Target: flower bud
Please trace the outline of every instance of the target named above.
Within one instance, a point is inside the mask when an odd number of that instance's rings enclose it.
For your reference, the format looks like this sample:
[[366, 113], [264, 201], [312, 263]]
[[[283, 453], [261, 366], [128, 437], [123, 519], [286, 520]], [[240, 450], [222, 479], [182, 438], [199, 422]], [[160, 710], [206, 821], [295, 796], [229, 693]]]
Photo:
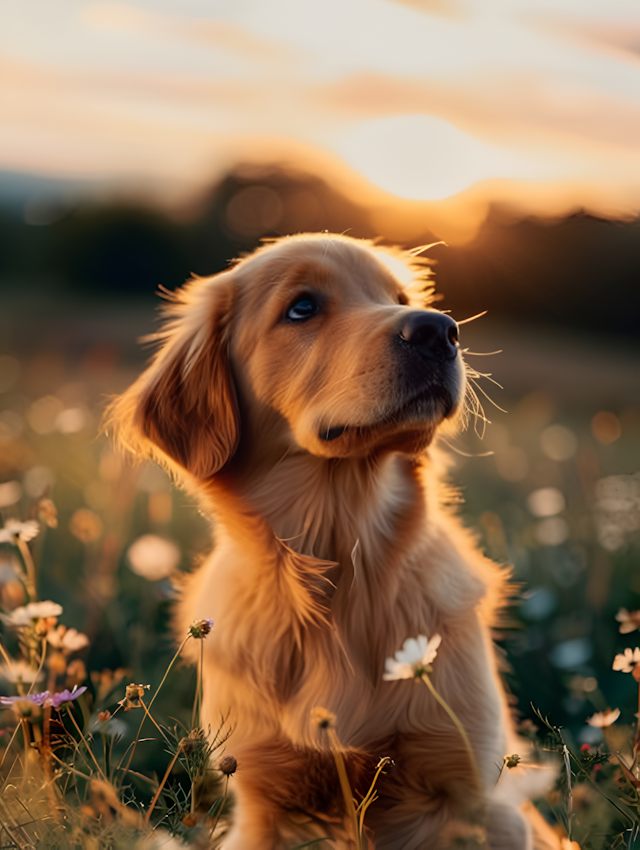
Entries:
[[189, 634], [196, 639], [204, 639], [212, 630], [214, 623], [213, 619], [208, 618], [206, 619], [195, 620], [189, 627]]
[[236, 759], [232, 756], [226, 756], [219, 762], [218, 768], [223, 774], [227, 776], [231, 775], [235, 773], [237, 768], [237, 763]]

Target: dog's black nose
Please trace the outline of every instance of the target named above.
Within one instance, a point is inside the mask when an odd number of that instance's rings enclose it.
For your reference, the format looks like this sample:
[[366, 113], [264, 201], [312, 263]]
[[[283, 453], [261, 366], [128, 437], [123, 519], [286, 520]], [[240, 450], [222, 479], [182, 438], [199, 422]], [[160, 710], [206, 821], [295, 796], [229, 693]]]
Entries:
[[413, 347], [421, 354], [426, 357], [442, 357], [446, 359], [454, 359], [457, 355], [458, 327], [455, 321], [446, 314], [431, 310], [422, 310], [408, 313], [403, 319], [399, 336], [406, 343]]

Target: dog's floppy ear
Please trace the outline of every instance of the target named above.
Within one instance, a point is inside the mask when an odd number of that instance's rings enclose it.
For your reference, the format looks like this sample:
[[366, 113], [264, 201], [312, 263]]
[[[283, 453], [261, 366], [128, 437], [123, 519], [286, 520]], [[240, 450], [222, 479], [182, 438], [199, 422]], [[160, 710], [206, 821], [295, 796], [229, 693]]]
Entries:
[[166, 322], [162, 330], [150, 338], [161, 345], [150, 366], [129, 389], [112, 403], [107, 415], [107, 424], [112, 426], [121, 442], [134, 453], [154, 457], [172, 467], [176, 465], [200, 480], [206, 480], [225, 465], [235, 452], [240, 432], [238, 405], [228, 357], [228, 342], [234, 295], [233, 272], [226, 272], [211, 278], [194, 280], [170, 296], [165, 312]]

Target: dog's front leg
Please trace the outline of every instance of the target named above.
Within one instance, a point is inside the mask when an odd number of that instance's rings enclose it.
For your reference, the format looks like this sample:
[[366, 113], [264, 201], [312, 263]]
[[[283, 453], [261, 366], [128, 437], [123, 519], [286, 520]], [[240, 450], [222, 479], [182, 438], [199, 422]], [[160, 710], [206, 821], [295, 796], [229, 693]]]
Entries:
[[279, 841], [274, 812], [265, 801], [259, 788], [253, 788], [245, 783], [237, 783], [235, 787], [235, 804], [232, 828], [223, 841], [222, 850], [279, 850], [283, 850], [283, 846]]

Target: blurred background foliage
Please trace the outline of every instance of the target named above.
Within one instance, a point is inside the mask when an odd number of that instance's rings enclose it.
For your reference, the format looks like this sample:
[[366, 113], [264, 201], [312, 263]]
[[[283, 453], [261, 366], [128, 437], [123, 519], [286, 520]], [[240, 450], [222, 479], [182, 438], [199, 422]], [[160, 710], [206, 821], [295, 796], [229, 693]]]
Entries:
[[[213, 274], [264, 238], [311, 229], [386, 239], [372, 225], [367, 212], [318, 176], [275, 165], [238, 167], [186, 207], [168, 211], [134, 200], [86, 201], [44, 179], [18, 183], [0, 198], [0, 508], [4, 519], [36, 517], [38, 499], [48, 495], [59, 509], [58, 527], [45, 529], [33, 546], [40, 577], [40, 598], [58, 601], [65, 609], [60, 621], [89, 635], [91, 645], [81, 654], [96, 692], [105, 670], [128, 669], [125, 680], [157, 685], [175, 648], [170, 627], [174, 572], [189, 569], [210, 548], [211, 532], [197, 505], [153, 465], [131, 466], [117, 454], [99, 429], [105, 399], [128, 386], [148, 356], [135, 339], [153, 330], [157, 287], [176, 288], [192, 273]], [[463, 326], [461, 344], [472, 352], [504, 351], [491, 357], [467, 355], [476, 370], [491, 373], [504, 389], [481, 377], [479, 384], [500, 408], [483, 398], [487, 419], [446, 442], [455, 462], [450, 476], [464, 498], [459, 511], [489, 557], [510, 565], [522, 592], [497, 636], [505, 654], [506, 678], [522, 720], [534, 719], [531, 703], [564, 729], [572, 744], [598, 743], [602, 731], [585, 725], [585, 717], [610, 705], [622, 708], [621, 724], [631, 727], [637, 707], [633, 680], [610, 669], [614, 654], [639, 642], [636, 635], [619, 635], [615, 615], [619, 608], [640, 609], [640, 357], [634, 296], [640, 276], [640, 221], [604, 221], [579, 213], [560, 221], [515, 220], [505, 208], [494, 207], [474, 240], [460, 246], [431, 248], [441, 306], [461, 320], [487, 309], [489, 315]], [[159, 714], [187, 719], [193, 701], [194, 671], [179, 666], [158, 699]], [[14, 549], [0, 544], [0, 597], [5, 610], [25, 602], [14, 572]], [[135, 755], [147, 769], [161, 770], [164, 757], [156, 745], [141, 745]], [[422, 243], [437, 241], [425, 220]], [[125, 744], [138, 723], [125, 718]]]

